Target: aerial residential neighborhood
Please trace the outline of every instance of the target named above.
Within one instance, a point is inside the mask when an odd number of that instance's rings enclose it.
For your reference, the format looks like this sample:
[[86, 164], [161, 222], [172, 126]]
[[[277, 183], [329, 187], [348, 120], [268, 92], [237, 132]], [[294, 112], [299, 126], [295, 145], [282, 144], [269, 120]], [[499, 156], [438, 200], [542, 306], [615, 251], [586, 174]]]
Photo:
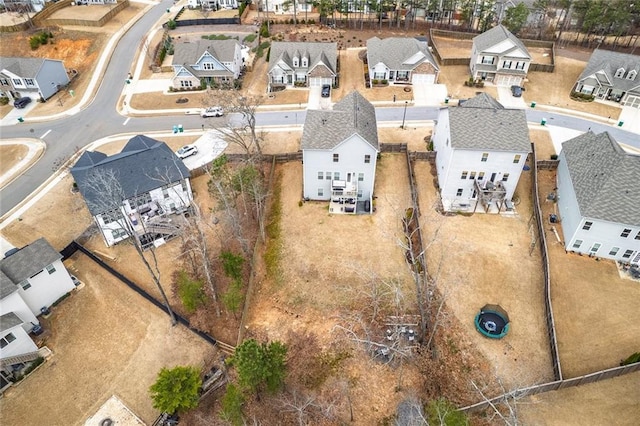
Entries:
[[608, 2], [504, 0], [423, 3], [156, 0], [78, 1], [5, 1], [0, 4], [0, 419], [1, 425], [64, 424], [105, 425], [364, 425], [637, 424], [640, 407], [637, 390], [640, 379], [640, 197], [640, 5], [618, 0]]

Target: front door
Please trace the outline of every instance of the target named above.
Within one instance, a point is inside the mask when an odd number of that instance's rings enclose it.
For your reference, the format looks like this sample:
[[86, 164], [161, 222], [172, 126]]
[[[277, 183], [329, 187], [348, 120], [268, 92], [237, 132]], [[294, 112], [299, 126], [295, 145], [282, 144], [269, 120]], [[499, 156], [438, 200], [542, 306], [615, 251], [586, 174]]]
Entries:
[[496, 174], [497, 173], [492, 173], [490, 181], [493, 182], [495, 182]]

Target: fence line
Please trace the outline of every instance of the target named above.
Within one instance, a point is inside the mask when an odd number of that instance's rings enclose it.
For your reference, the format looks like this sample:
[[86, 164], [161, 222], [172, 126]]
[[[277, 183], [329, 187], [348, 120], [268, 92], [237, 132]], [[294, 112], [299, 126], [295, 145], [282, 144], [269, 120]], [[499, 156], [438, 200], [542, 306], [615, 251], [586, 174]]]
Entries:
[[559, 160], [537, 160], [535, 163], [537, 171], [538, 170], [555, 170], [557, 169], [559, 164]]

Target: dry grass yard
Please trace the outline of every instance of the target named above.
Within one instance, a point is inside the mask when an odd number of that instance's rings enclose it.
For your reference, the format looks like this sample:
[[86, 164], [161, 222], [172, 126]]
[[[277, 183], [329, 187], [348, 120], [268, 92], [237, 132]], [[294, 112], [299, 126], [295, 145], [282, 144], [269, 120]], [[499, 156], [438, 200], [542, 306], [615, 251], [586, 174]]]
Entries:
[[[440, 54], [443, 59], [448, 58], [471, 58], [472, 47], [473, 43], [471, 39], [465, 40], [438, 36], [433, 38], [433, 41], [436, 45]], [[545, 64], [551, 64], [551, 49], [542, 47], [526, 47], [532, 58], [532, 63]]]
[[5, 173], [21, 161], [28, 152], [29, 148], [25, 145], [19, 144], [0, 144], [0, 176]]
[[486, 85], [481, 88], [470, 87], [464, 86], [464, 82], [468, 80], [469, 76], [469, 67], [466, 65], [457, 65], [453, 66], [441, 66], [441, 72], [438, 78], [438, 83], [447, 85], [448, 95], [453, 99], [467, 99], [473, 97], [479, 93], [484, 92], [490, 95], [496, 99], [498, 98], [497, 88], [494, 86]]
[[621, 278], [614, 262], [565, 253], [564, 246], [556, 237], [551, 228], [555, 226], [561, 241], [563, 241], [561, 224], [550, 225], [548, 218], [551, 213], [557, 214], [555, 203], [545, 201], [546, 195], [555, 190], [555, 172], [544, 171], [539, 173], [539, 179], [541, 203], [546, 224], [545, 228], [550, 260], [552, 289], [552, 303], [554, 311], [562, 370], [565, 377], [573, 377], [608, 368], [618, 366], [619, 362], [638, 350], [640, 339], [640, 324], [637, 320], [638, 304], [640, 297], [640, 283]]
[[536, 153], [537, 160], [549, 160], [551, 155], [556, 154], [550, 135], [547, 129], [537, 125], [530, 125], [529, 135], [531, 140], [534, 144]]

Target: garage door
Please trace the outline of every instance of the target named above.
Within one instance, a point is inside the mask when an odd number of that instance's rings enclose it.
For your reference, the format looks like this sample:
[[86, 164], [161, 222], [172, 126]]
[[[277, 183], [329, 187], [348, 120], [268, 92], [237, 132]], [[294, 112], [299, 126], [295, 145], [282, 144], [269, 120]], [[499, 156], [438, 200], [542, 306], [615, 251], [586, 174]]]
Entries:
[[495, 84], [499, 86], [504, 86], [521, 85], [522, 79], [523, 78], [519, 76], [499, 75], [496, 79]]
[[626, 100], [624, 105], [636, 108], [640, 108], [640, 97], [638, 96], [633, 96], [629, 95]]
[[322, 86], [323, 84], [327, 84], [331, 85], [332, 84], [332, 80], [331, 78], [327, 78], [313, 77], [315, 78], [310, 78], [309, 81], [310, 86]]
[[412, 83], [415, 84], [431, 84], [435, 83], [435, 74], [413, 74], [412, 77]]

